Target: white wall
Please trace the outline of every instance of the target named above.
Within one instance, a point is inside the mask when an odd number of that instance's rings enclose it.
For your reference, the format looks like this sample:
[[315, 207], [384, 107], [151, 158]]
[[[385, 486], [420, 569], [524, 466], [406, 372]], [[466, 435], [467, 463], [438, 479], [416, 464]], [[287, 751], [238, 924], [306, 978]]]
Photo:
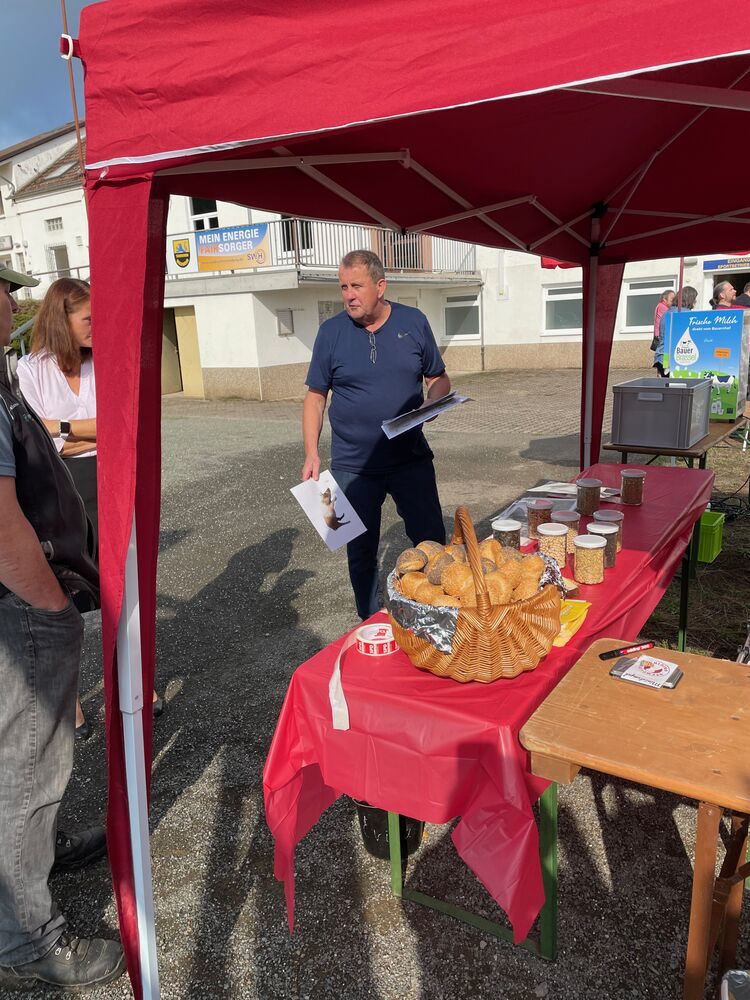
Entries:
[[170, 308], [178, 306], [193, 306], [195, 311], [201, 367], [206, 368], [257, 367], [259, 363], [255, 331], [253, 295], [247, 293], [206, 296], [195, 298], [170, 298], [165, 305]]
[[[67, 248], [69, 262], [72, 274], [87, 279], [89, 259], [87, 218], [83, 192], [81, 188], [41, 195], [31, 198], [18, 200], [15, 204], [19, 226], [23, 234], [23, 240], [27, 243], [26, 256], [27, 269], [42, 277], [42, 284], [33, 294], [39, 298], [57, 274], [45, 275], [50, 269], [45, 248], [49, 246], [64, 244]], [[63, 229], [47, 232], [45, 221], [53, 218], [62, 218]]]

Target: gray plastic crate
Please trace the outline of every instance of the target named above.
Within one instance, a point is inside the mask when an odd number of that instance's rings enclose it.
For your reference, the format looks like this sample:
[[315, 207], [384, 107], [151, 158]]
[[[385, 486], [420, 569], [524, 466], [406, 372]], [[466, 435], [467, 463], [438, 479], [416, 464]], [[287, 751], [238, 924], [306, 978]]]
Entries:
[[640, 378], [613, 386], [614, 400], [612, 423], [612, 443], [653, 448], [683, 449], [691, 447], [708, 434], [712, 383], [710, 379], [680, 379]]

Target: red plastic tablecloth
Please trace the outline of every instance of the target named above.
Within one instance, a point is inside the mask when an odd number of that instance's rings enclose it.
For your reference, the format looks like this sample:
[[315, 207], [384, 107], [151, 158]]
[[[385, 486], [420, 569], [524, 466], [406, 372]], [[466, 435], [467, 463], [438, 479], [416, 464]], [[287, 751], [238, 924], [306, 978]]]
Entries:
[[[267, 823], [275, 839], [275, 874], [285, 885], [290, 931], [294, 920], [294, 847], [341, 794], [437, 824], [462, 817], [451, 834], [458, 853], [509, 916], [517, 942], [527, 934], [544, 901], [536, 826], [531, 807], [548, 783], [529, 774], [528, 755], [517, 738], [520, 728], [592, 641], [606, 635], [633, 641], [675, 574], [696, 522], [710, 499], [714, 475], [706, 470], [646, 466], [645, 497], [642, 507], [624, 507], [623, 548], [603, 584], [580, 588], [582, 597], [592, 604], [583, 627], [564, 648], [554, 648], [533, 672], [490, 684], [461, 684], [417, 670], [401, 651], [384, 658], [364, 657], [353, 647], [343, 657], [342, 679], [351, 717], [349, 731], [333, 730], [327, 686], [343, 636], [298, 668], [291, 679], [264, 769], [264, 789]], [[620, 465], [596, 464], [585, 472], [611, 486], [619, 486]]]

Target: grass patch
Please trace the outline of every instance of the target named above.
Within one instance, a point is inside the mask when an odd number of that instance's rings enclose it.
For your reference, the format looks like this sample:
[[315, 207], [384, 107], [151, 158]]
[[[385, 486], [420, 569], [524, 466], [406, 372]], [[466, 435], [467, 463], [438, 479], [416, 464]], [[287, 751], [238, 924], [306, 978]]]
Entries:
[[[750, 618], [750, 573], [747, 568], [750, 557], [750, 514], [747, 479], [750, 474], [750, 447], [743, 453], [742, 442], [732, 440], [710, 450], [708, 465], [715, 473], [714, 493], [712, 497], [712, 509], [725, 510], [722, 551], [712, 564], [699, 563], [696, 578], [691, 581], [687, 639], [687, 650], [694, 653], [735, 660], [739, 646], [744, 643]], [[641, 633], [661, 646], [676, 649], [679, 614], [680, 579], [678, 573]], [[669, 464], [669, 459], [660, 459], [658, 464]]]

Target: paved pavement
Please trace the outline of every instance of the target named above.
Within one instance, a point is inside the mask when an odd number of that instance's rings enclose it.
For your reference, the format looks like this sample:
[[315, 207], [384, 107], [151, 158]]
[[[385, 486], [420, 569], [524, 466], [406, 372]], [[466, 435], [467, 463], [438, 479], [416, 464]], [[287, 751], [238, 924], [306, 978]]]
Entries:
[[[158, 589], [158, 686], [169, 702], [155, 729], [152, 836], [162, 991], [165, 1000], [192, 998], [407, 1000], [466, 997], [532, 1000], [536, 997], [660, 1000], [678, 995], [687, 921], [694, 812], [689, 803], [585, 775], [560, 793], [560, 956], [552, 966], [431, 911], [391, 898], [386, 864], [371, 859], [361, 847], [353, 806], [345, 798], [333, 805], [297, 852], [297, 933], [287, 934], [283, 895], [272, 874], [272, 845], [263, 817], [261, 770], [289, 678], [297, 665], [356, 622], [342, 553], [326, 555], [289, 494], [301, 467], [298, 403], [200, 402], [168, 397], [163, 414], [163, 507]], [[577, 465], [578, 372], [495, 373], [461, 378], [457, 385], [477, 400], [429, 426], [447, 522], [459, 501], [468, 504], [480, 529], [521, 490], [544, 477], [569, 477]], [[88, 624], [81, 688], [85, 711], [94, 723], [94, 736], [77, 750], [74, 776], [60, 815], [69, 828], [89, 821], [105, 809], [104, 749], [99, 630], [95, 619]], [[499, 912], [454, 853], [446, 827], [428, 827], [429, 837], [410, 869], [415, 884], [497, 916]], [[103, 866], [52, 880], [54, 893], [79, 933], [117, 927], [107, 869]], [[406, 540], [390, 501], [383, 522], [383, 565], [389, 569]], [[107, 1000], [130, 995], [123, 981], [95, 994]], [[740, 956], [750, 965], [746, 931]], [[639, 373], [614, 372], [615, 382]]]

